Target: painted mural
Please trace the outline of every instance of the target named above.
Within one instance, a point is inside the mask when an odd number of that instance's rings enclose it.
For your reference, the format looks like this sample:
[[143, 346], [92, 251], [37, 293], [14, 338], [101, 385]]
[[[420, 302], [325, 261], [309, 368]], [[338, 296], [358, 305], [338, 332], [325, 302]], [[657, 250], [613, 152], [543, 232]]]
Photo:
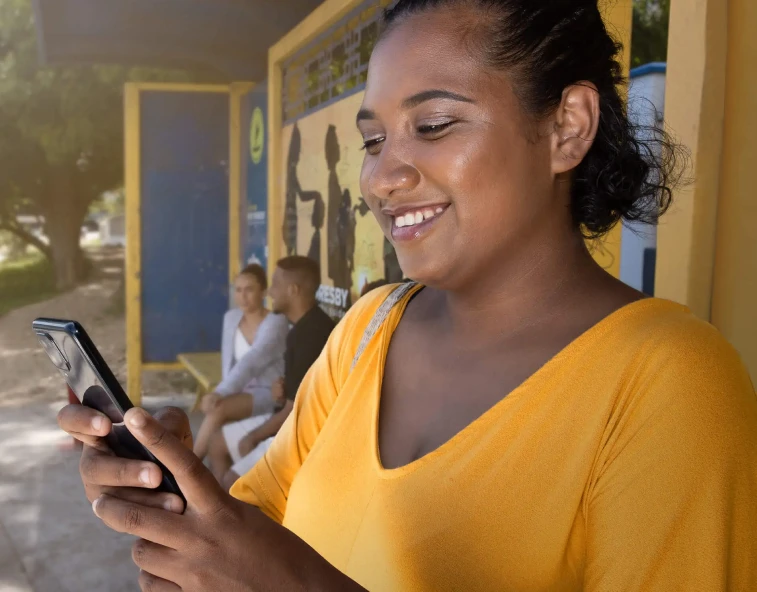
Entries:
[[366, 284], [383, 278], [391, 282], [401, 281], [402, 275], [393, 248], [384, 236], [362, 197], [359, 186], [359, 177], [362, 161], [361, 140], [354, 123], [362, 98], [361, 92], [324, 107], [282, 128], [282, 142], [284, 173], [284, 191], [282, 225], [283, 253], [305, 255], [319, 262], [322, 272], [322, 284], [317, 297], [325, 310], [335, 318], [340, 318], [356, 299]]

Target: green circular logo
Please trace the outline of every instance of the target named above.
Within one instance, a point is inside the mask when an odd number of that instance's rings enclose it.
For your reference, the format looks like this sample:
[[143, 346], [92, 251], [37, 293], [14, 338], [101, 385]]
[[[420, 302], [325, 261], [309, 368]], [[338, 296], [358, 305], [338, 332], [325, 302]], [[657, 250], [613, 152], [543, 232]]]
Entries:
[[250, 133], [250, 145], [251, 157], [254, 164], [258, 164], [262, 158], [264, 147], [265, 135], [263, 114], [260, 107], [256, 107], [253, 112], [252, 117]]

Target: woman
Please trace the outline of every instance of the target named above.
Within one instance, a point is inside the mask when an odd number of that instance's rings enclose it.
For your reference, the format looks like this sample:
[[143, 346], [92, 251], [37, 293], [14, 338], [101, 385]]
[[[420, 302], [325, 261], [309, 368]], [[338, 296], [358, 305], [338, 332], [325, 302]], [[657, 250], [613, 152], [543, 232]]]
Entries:
[[[142, 537], [134, 548], [143, 586], [158, 590], [230, 589], [424, 591], [458, 590], [565, 591], [757, 590], [757, 397], [737, 354], [713, 328], [672, 302], [646, 298], [605, 273], [590, 256], [583, 238], [602, 235], [622, 219], [655, 221], [668, 204], [671, 145], [660, 135], [663, 159], [654, 159], [654, 146], [635, 140], [616, 87], [620, 79], [616, 45], [606, 31], [595, 0], [399, 0], [371, 57], [365, 97], [357, 121], [366, 148], [361, 191], [395, 249], [404, 273], [420, 283], [373, 290], [348, 313], [300, 389], [292, 414], [261, 462], [231, 489], [238, 501], [223, 496], [165, 427], [137, 409], [127, 417], [133, 433], [174, 471], [188, 499], [184, 516], [151, 507], [163, 503], [184, 508], [174, 497], [147, 494], [124, 501], [102, 494], [106, 485], [137, 485], [138, 467], [88, 448], [81, 471], [97, 515], [112, 528]], [[108, 427], [89, 428], [88, 416], [65, 412], [60, 424], [96, 446]], [[160, 474], [146, 466], [154, 486]]]
[[266, 273], [260, 265], [250, 264], [241, 271], [234, 282], [234, 300], [237, 308], [228, 311], [224, 317], [222, 340], [222, 370], [223, 378], [214, 391], [204, 396], [200, 407], [205, 416], [197, 436], [194, 451], [200, 459], [208, 454], [211, 438], [227, 423], [271, 412], [274, 405], [271, 389], [272, 384], [284, 374], [284, 354], [289, 324], [284, 316], [272, 314], [263, 306], [268, 283]]

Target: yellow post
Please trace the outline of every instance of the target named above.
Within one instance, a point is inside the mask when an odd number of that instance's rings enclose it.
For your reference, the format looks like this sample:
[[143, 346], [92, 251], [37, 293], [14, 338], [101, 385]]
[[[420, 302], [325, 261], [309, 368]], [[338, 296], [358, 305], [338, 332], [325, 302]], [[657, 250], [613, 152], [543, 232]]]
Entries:
[[691, 169], [687, 172], [693, 182], [675, 191], [672, 210], [661, 220], [657, 234], [656, 295], [686, 304], [695, 314], [706, 320], [710, 320], [716, 225], [721, 168], [722, 138], [722, 119], [724, 115], [726, 55], [727, 45], [727, 8], [732, 0], [676, 0], [671, 6], [666, 85], [666, 122], [679, 141], [691, 151]]
[[229, 160], [229, 284], [233, 282], [241, 269], [242, 251], [241, 239], [242, 209], [242, 183], [244, 177], [242, 173], [243, 161], [241, 149], [242, 144], [241, 117], [241, 102], [242, 96], [250, 92], [255, 85], [248, 82], [234, 82], [230, 86]]
[[125, 278], [127, 382], [127, 393], [133, 404], [137, 406], [141, 404], [142, 385], [141, 310], [141, 264], [140, 171], [140, 90], [136, 84], [126, 83], [125, 88], [125, 119], [124, 123], [125, 147], [125, 184], [126, 244]]
[[[757, 62], [757, 3], [753, 0], [729, 0], [727, 4], [727, 65], [722, 69], [725, 74], [725, 96], [723, 124], [723, 144], [717, 216], [717, 230], [711, 320], [737, 348], [748, 366], [753, 378], [757, 380], [757, 237], [755, 231], [757, 224], [757, 203], [754, 190], [754, 171], [757, 160], [757, 110], [757, 81], [752, 73]], [[716, 112], [706, 116], [718, 120]]]
[[[630, 65], [630, 55], [632, 20], [632, 0], [618, 0], [614, 2], [608, 2], [602, 5], [606, 26], [613, 37], [622, 43], [624, 48], [620, 60], [623, 70], [624, 76], [628, 77]], [[607, 235], [590, 246], [595, 259], [602, 267], [616, 277], [620, 277], [621, 237], [622, 226], [618, 225]]]

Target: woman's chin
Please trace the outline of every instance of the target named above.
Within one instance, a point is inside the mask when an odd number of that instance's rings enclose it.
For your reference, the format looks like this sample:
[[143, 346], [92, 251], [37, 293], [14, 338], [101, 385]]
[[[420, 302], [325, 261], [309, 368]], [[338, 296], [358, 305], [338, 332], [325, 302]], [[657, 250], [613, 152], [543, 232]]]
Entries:
[[398, 260], [404, 276], [422, 285], [435, 288], [444, 289], [450, 281], [451, 271], [445, 263], [441, 261], [429, 261], [428, 258], [402, 257], [398, 252]]

